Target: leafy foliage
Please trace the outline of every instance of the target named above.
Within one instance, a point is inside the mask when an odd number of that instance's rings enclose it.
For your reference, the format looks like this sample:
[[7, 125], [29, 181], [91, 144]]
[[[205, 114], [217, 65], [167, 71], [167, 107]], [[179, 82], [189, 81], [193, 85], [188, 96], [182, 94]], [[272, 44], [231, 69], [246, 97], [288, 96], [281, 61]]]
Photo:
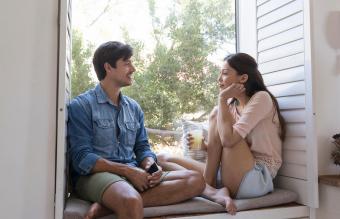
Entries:
[[134, 48], [134, 62], [137, 68], [134, 76], [135, 82], [132, 87], [125, 88], [124, 93], [129, 96], [137, 100], [141, 105], [145, 113], [145, 119], [147, 127], [171, 129], [174, 122], [180, 118], [183, 113], [190, 113], [199, 111], [208, 112], [215, 104], [218, 91], [216, 86], [218, 74], [218, 69], [214, 63], [209, 60], [209, 56], [215, 52], [223, 44], [227, 41], [234, 39], [235, 32], [235, 28], [233, 20], [233, 12], [231, 11], [230, 0], [214, 0], [210, 1], [198, 0], [182, 0], [174, 1], [173, 8], [163, 23], [156, 15], [157, 10], [155, 6], [155, 0], [149, 0], [149, 11], [152, 19], [153, 35], [156, 42], [153, 53], [146, 57], [142, 55], [144, 44], [131, 38], [126, 30], [124, 31], [125, 41]]
[[86, 44], [83, 42], [81, 33], [76, 30], [73, 30], [72, 47], [72, 63], [71, 84], [71, 88], [72, 98], [75, 97], [89, 89], [94, 87], [95, 83], [91, 77], [90, 78], [91, 66], [90, 59], [92, 56], [94, 46], [91, 44]]

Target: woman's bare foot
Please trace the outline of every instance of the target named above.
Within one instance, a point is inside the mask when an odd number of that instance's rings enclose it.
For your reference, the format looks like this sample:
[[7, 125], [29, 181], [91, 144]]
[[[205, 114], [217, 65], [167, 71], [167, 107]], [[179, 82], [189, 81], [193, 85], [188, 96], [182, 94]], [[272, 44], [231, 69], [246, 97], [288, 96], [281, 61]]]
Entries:
[[91, 205], [88, 211], [84, 217], [84, 219], [94, 219], [96, 218], [105, 216], [111, 214], [112, 212], [111, 210], [96, 202]]
[[205, 189], [202, 195], [203, 197], [215, 202], [224, 206], [229, 214], [234, 215], [236, 214], [237, 210], [236, 206], [233, 200], [230, 196], [228, 189], [225, 187], [224, 187], [220, 189], [216, 189], [207, 184]]

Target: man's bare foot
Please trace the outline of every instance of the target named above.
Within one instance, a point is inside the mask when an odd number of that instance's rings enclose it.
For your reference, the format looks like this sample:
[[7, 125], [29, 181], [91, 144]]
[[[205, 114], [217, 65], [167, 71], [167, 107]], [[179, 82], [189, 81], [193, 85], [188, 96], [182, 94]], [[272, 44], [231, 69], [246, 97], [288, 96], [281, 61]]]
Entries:
[[94, 219], [96, 218], [105, 216], [111, 214], [112, 212], [111, 210], [96, 202], [91, 205], [88, 211], [84, 217], [84, 219]]
[[236, 214], [237, 210], [236, 206], [233, 200], [230, 196], [228, 189], [225, 187], [224, 187], [220, 189], [216, 189], [207, 184], [205, 189], [202, 195], [203, 197], [222, 205], [223, 206], [224, 206], [229, 214], [234, 215]]

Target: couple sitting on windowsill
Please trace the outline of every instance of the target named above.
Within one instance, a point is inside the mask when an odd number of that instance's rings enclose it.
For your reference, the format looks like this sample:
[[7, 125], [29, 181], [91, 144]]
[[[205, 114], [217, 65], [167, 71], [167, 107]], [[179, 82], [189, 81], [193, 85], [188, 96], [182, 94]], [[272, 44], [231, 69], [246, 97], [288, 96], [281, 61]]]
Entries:
[[[199, 195], [223, 205], [230, 214], [235, 214], [237, 210], [232, 199], [250, 198], [264, 195], [273, 190], [273, 179], [281, 165], [281, 145], [285, 133], [284, 122], [279, 110], [277, 101], [265, 86], [255, 60], [247, 54], [239, 53], [225, 57], [218, 79], [220, 89], [217, 106], [211, 112], [209, 119], [208, 139], [202, 142], [202, 147], [207, 150], [207, 161], [204, 163], [189, 159], [164, 155], [156, 155], [151, 151], [144, 125], [144, 114], [137, 102], [121, 93], [121, 88], [132, 84], [132, 76], [135, 70], [131, 58], [133, 53], [131, 46], [118, 42], [111, 41], [103, 44], [94, 52], [93, 63], [99, 82], [97, 86], [73, 99], [69, 107], [68, 134], [72, 181], [75, 191], [80, 198], [93, 202], [85, 217], [87, 219], [100, 217], [114, 212], [118, 218], [143, 218], [143, 207], [166, 205], [177, 203]], [[193, 144], [193, 136], [187, 135], [189, 145]], [[216, 185], [217, 174], [220, 176], [221, 185]]]

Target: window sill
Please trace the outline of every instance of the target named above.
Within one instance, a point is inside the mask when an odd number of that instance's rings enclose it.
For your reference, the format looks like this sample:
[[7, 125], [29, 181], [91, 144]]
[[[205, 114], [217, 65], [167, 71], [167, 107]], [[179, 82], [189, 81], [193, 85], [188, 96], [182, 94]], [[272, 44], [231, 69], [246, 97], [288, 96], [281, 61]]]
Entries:
[[340, 175], [323, 175], [319, 176], [319, 183], [321, 183], [327, 185], [338, 187], [340, 187]]

